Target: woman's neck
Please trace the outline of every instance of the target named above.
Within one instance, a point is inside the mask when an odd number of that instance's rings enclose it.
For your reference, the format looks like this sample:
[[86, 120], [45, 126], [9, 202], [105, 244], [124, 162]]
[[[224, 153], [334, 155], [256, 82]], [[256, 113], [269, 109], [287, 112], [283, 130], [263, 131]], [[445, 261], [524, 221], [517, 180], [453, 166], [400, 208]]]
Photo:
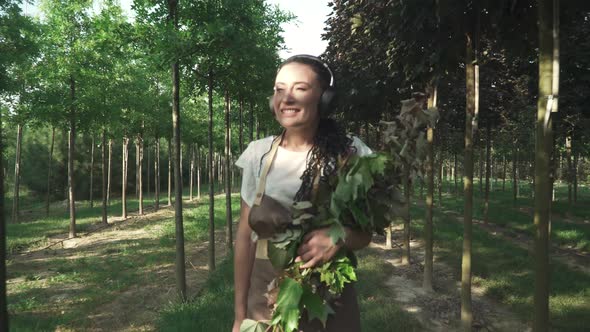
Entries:
[[317, 126], [314, 130], [310, 130], [307, 127], [306, 130], [292, 128], [286, 129], [282, 140], [281, 147], [291, 151], [306, 151], [310, 150], [313, 146], [315, 134], [317, 130]]

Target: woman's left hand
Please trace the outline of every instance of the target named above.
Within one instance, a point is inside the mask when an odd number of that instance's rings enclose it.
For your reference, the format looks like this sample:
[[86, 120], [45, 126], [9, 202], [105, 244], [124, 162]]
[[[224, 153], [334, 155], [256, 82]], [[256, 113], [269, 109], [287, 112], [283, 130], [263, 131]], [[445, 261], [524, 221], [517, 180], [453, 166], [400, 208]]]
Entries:
[[299, 268], [310, 268], [321, 265], [331, 260], [342, 246], [342, 243], [334, 244], [332, 241], [328, 232], [328, 228], [321, 228], [312, 231], [305, 235], [302, 243], [299, 247], [297, 252], [299, 257], [296, 257], [295, 262], [306, 262]]

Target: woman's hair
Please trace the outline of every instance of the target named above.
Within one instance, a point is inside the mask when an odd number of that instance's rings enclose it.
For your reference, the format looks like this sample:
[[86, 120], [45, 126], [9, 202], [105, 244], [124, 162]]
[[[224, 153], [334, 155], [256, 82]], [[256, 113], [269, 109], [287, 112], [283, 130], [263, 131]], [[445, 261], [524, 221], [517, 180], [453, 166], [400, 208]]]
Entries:
[[[327, 183], [328, 178], [336, 172], [338, 164], [338, 157], [346, 155], [351, 147], [352, 139], [346, 135], [345, 131], [339, 126], [335, 120], [324, 115], [320, 117], [319, 125], [316, 133], [314, 137], [313, 146], [308, 154], [306, 167], [301, 178], [302, 184], [295, 196], [294, 201], [308, 201], [312, 199], [313, 181], [318, 171], [321, 171], [320, 182]], [[320, 83], [321, 90], [326, 90], [330, 85], [332, 77], [330, 72], [322, 62], [306, 56], [293, 56], [285, 61], [279, 66], [279, 70], [284, 66], [293, 62], [307, 65], [315, 72]], [[329, 114], [329, 112], [323, 112], [320, 114]]]

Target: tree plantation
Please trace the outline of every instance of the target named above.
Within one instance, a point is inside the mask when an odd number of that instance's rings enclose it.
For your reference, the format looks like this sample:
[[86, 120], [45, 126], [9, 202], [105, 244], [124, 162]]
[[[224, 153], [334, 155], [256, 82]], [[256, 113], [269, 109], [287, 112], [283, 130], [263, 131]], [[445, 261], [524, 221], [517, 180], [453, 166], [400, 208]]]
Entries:
[[[230, 331], [234, 317], [233, 251], [240, 210], [241, 170], [233, 164], [251, 142], [282, 131], [267, 106], [285, 44], [283, 29], [298, 18], [280, 6], [263, 0], [132, 0], [129, 11], [116, 0], [0, 0], [0, 177], [0, 331]], [[357, 289], [363, 331], [584, 331], [590, 326], [590, 16], [590, 3], [554, 0], [493, 0], [332, 1], [321, 38], [328, 44], [321, 57], [332, 69], [338, 98], [332, 116], [351, 134], [360, 137], [372, 150], [387, 156], [395, 166], [385, 176], [394, 183], [380, 199], [399, 213], [387, 216], [392, 224], [373, 236], [371, 244], [358, 252]], [[263, 331], [259, 325], [242, 331]]]

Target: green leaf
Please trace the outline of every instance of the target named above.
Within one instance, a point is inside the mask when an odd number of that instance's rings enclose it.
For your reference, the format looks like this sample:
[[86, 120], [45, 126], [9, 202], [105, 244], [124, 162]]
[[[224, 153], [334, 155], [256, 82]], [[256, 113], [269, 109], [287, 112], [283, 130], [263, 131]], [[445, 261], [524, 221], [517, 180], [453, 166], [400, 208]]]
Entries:
[[301, 302], [307, 311], [309, 320], [317, 319], [321, 321], [324, 327], [326, 326], [326, 322], [329, 314], [334, 314], [333, 309], [317, 294], [312, 292], [312, 290], [308, 287], [304, 287]]
[[283, 269], [287, 267], [291, 263], [294, 258], [295, 250], [296, 252], [297, 242], [291, 242], [287, 247], [283, 249], [279, 247], [275, 244], [269, 240], [268, 245], [268, 255], [272, 265], [277, 269]]
[[268, 324], [261, 322], [249, 319], [245, 319], [240, 326], [240, 332], [265, 332], [268, 328]]
[[[276, 306], [275, 316], [281, 315], [281, 318], [279, 324], [284, 328], [285, 332], [290, 332], [296, 330], [299, 324], [300, 312], [299, 305], [303, 292], [302, 286], [296, 281], [290, 278], [285, 278], [281, 281]], [[273, 324], [275, 321], [275, 317], [273, 317]]]

